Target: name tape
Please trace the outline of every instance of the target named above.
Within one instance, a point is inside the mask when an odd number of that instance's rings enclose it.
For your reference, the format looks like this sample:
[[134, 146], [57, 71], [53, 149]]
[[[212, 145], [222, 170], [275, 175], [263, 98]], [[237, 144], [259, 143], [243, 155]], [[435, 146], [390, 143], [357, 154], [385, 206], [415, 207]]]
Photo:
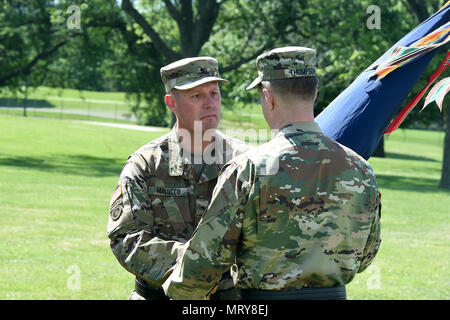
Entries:
[[192, 193], [193, 189], [193, 186], [181, 188], [177, 187], [159, 187], [151, 186], [153, 187], [149, 187], [149, 193], [152, 195], [176, 196], [184, 196], [190, 193]]

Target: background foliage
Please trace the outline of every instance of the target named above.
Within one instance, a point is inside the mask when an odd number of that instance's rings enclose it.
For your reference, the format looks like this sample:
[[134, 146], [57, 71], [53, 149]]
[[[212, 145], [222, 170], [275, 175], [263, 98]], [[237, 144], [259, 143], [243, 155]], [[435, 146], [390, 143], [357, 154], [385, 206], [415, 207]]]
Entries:
[[[254, 95], [244, 90], [256, 74], [254, 59], [260, 53], [278, 46], [297, 45], [317, 48], [320, 82], [320, 90], [316, 108], [317, 115], [369, 65], [404, 35], [444, 4], [438, 0], [421, 1], [415, 0], [394, 1], [290, 0], [160, 1], [104, 1], [98, 0], [84, 1], [62, 0], [12, 1], [0, 0], [0, 87], [17, 91], [42, 85], [52, 87], [99, 91], [125, 91], [133, 105], [132, 110], [142, 124], [168, 126], [171, 119], [162, 99], [164, 92], [159, 73], [161, 67], [179, 58], [197, 55], [209, 55], [219, 59], [222, 74], [232, 81], [223, 87], [224, 107], [229, 108], [241, 108], [246, 104], [256, 101]], [[436, 108], [428, 108], [419, 115], [416, 110], [407, 118], [405, 125], [436, 122], [442, 126], [441, 116]], [[367, 27], [369, 5], [377, 5], [381, 11], [381, 29], [371, 29]], [[67, 20], [71, 15], [66, 9], [75, 3], [81, 10], [80, 29], [68, 29]], [[443, 59], [436, 57], [416, 88], [420, 87]], [[133, 9], [135, 15], [129, 13]]]

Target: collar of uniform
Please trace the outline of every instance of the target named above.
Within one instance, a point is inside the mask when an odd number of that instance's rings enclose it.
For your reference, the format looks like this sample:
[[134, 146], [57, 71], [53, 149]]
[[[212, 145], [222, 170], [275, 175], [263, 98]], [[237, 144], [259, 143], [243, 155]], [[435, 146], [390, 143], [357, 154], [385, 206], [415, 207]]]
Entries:
[[216, 129], [215, 135], [214, 138], [214, 142], [207, 147], [208, 148], [214, 148], [214, 150], [215, 164], [218, 165], [219, 169], [227, 162], [226, 154], [227, 150], [232, 150], [232, 148], [224, 137], [223, 133]]
[[215, 163], [211, 164], [204, 164], [204, 166], [200, 176], [197, 183], [201, 183], [212, 180], [218, 177], [220, 172], [220, 167]]
[[169, 160], [169, 176], [180, 176], [183, 174], [184, 166], [184, 162], [182, 156], [182, 150], [178, 138], [176, 131], [176, 126], [174, 126], [168, 135]]
[[[176, 132], [176, 127], [174, 126], [168, 135], [169, 161], [169, 176], [180, 176], [184, 175], [188, 180], [194, 173], [194, 169], [192, 164], [187, 164], [184, 159], [183, 158], [183, 151]], [[215, 161], [213, 164], [207, 165], [203, 169], [201, 175], [196, 183], [201, 183], [217, 178], [219, 174], [220, 170], [224, 163], [219, 166]], [[216, 134], [214, 143], [216, 147], [216, 151], [222, 149], [224, 139], [221, 134]], [[229, 150], [227, 145], [225, 150]], [[186, 164], [189, 168], [185, 168]]]
[[[229, 150], [229, 146], [226, 145], [226, 141], [224, 138], [222, 133], [218, 130], [215, 130], [214, 140], [211, 144], [207, 146], [205, 153], [214, 157], [214, 162], [211, 164], [204, 164], [202, 172], [198, 179], [198, 183], [202, 183], [207, 181], [212, 180], [218, 177], [221, 169], [225, 162], [226, 157], [224, 151]], [[214, 148], [214, 153], [215, 154], [211, 155], [212, 151], [211, 148]]]
[[315, 122], [296, 122], [291, 124], [290, 124], [280, 129], [276, 136], [289, 134], [301, 132], [313, 132], [322, 133], [322, 131], [318, 124]]

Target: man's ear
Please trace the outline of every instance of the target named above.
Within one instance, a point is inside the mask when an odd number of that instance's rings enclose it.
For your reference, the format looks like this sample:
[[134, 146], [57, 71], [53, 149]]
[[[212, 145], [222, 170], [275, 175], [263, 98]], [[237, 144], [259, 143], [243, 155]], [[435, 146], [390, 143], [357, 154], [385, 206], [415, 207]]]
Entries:
[[271, 89], [267, 87], [265, 87], [262, 89], [264, 97], [266, 101], [266, 103], [270, 111], [272, 111], [273, 110], [275, 106], [274, 105], [274, 98], [273, 93]]
[[175, 108], [176, 110], [174, 95], [172, 93], [168, 93], [167, 95], [166, 93], [164, 100], [167, 107], [173, 112], [175, 112]]

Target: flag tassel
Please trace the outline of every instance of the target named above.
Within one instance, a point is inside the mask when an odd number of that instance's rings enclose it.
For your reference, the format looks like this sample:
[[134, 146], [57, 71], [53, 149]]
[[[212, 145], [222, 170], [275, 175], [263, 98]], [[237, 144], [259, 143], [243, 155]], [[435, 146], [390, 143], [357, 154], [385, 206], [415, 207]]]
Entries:
[[394, 119], [385, 131], [384, 134], [388, 135], [397, 129], [407, 115], [417, 104], [430, 86], [441, 74], [441, 73], [445, 71], [449, 64], [450, 60], [450, 52], [448, 52], [444, 60], [441, 64], [437, 71], [432, 74], [426, 86], [406, 105]]

